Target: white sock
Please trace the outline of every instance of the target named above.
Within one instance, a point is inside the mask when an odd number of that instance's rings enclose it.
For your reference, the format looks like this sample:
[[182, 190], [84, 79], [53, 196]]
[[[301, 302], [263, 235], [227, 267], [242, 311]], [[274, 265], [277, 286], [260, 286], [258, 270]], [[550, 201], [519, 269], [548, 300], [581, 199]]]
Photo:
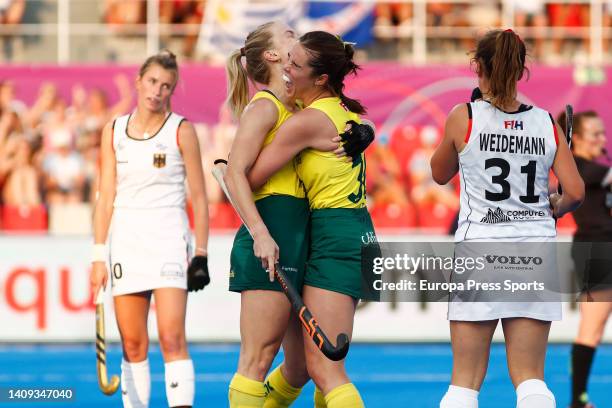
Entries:
[[166, 394], [169, 407], [186, 406], [193, 406], [195, 391], [195, 378], [194, 367], [191, 359], [174, 361], [165, 364], [165, 376]]
[[537, 379], [529, 379], [519, 384], [516, 389], [517, 399], [517, 408], [555, 408], [556, 404], [555, 397], [549, 389], [544, 381]]
[[448, 390], [441, 401], [439, 407], [442, 408], [478, 408], [478, 396], [479, 392], [475, 390], [463, 387], [456, 386], [450, 385]]
[[149, 404], [151, 386], [149, 362], [147, 358], [141, 362], [131, 363], [122, 359], [121, 368], [121, 387], [123, 404], [124, 408], [148, 408]]

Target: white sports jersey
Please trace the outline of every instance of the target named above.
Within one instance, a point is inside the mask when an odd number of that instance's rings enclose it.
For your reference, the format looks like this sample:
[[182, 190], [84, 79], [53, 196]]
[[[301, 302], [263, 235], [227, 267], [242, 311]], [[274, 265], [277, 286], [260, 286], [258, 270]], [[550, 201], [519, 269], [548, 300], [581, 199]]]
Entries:
[[116, 158], [116, 194], [114, 202], [114, 208], [148, 209], [170, 207], [185, 208], [185, 169], [183, 159], [178, 144], [178, 129], [184, 118], [174, 113], [170, 113], [158, 132], [148, 139], [136, 139], [129, 136], [127, 130], [127, 125], [131, 115], [122, 116], [116, 119], [113, 126], [113, 146]]
[[556, 229], [548, 198], [549, 172], [554, 160], [558, 138], [552, 115], [538, 107], [522, 105], [517, 112], [503, 112], [485, 101], [468, 103], [469, 123], [466, 138], [467, 144], [459, 155], [459, 166], [461, 190], [458, 228], [455, 235], [455, 241], [493, 238], [498, 239], [526, 237], [556, 237]]

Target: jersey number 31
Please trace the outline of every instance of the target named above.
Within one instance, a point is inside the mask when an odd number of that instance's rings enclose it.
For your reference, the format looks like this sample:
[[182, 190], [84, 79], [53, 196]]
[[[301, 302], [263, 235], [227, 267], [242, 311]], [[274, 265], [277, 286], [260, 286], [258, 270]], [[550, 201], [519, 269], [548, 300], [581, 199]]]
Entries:
[[[490, 201], [502, 201], [511, 197], [511, 190], [510, 183], [506, 180], [510, 172], [510, 163], [504, 159], [500, 158], [490, 158], [485, 161], [485, 170], [495, 167], [500, 169], [500, 173], [496, 175], [492, 176], [491, 182], [500, 186], [501, 186], [502, 192], [492, 192], [485, 189], [485, 198]], [[524, 203], [537, 203], [539, 200], [539, 195], [535, 195], [536, 160], [532, 160], [520, 168], [522, 173], [527, 175], [527, 184], [526, 195], [519, 196], [520, 201]]]

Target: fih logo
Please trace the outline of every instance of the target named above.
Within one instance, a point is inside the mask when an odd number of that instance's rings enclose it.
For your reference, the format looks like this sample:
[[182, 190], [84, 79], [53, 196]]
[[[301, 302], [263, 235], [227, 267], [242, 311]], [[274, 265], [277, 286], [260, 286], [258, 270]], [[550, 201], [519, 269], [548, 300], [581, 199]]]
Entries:
[[486, 223], [493, 224], [505, 222], [511, 222], [511, 219], [500, 209], [502, 208], [497, 207], [495, 211], [493, 211], [489, 208], [487, 213], [481, 220], [481, 222]]
[[505, 121], [504, 122], [504, 128], [506, 129], [519, 130], [517, 129], [524, 130], [523, 121], [509, 120]]

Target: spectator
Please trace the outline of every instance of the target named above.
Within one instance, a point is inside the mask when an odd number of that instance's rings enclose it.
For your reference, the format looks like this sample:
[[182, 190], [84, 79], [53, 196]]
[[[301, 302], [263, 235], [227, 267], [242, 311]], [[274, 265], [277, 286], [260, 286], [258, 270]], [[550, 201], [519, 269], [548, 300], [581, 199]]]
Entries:
[[[560, 56], [568, 39], [573, 39], [577, 38], [582, 40], [583, 50], [588, 49], [589, 44], [589, 40], [588, 36], [583, 36], [581, 29], [589, 24], [589, 5], [558, 3], [548, 4], [548, 15], [551, 26], [559, 31], [553, 31], [552, 52], [546, 55], [553, 58]], [[554, 60], [550, 62], [558, 62]]]
[[432, 126], [424, 126], [421, 132], [421, 148], [414, 153], [409, 163], [411, 191], [411, 198], [417, 207], [421, 207], [427, 204], [440, 204], [452, 210], [457, 210], [459, 206], [459, 201], [452, 184], [439, 185], [433, 180], [430, 169], [429, 163], [440, 138], [439, 132], [437, 128]]
[[532, 0], [528, 1], [520, 0], [510, 0], [515, 14], [515, 25], [519, 30], [524, 27], [533, 27], [532, 35], [528, 37], [533, 38], [534, 50], [533, 56], [538, 59], [542, 57], [545, 30], [544, 27], [548, 24], [545, 8], [544, 0]]
[[79, 133], [97, 134], [99, 143], [99, 136], [104, 125], [113, 119], [128, 112], [132, 103], [132, 95], [130, 91], [130, 85], [127, 76], [123, 74], [119, 74], [114, 77], [114, 82], [119, 94], [119, 100], [116, 104], [109, 106], [108, 98], [106, 92], [100, 88], [93, 88], [88, 95], [82, 85], [77, 85], [73, 87], [72, 94], [72, 104], [69, 115], [75, 129]]
[[14, 157], [11, 158], [12, 166], [11, 170], [7, 177], [2, 190], [2, 198], [4, 204], [18, 207], [32, 207], [41, 204], [41, 199], [38, 173], [32, 163], [32, 148], [26, 138], [22, 136], [18, 136], [11, 139], [14, 145]]
[[[612, 0], [608, 0], [604, 3], [603, 18], [602, 26], [604, 30], [609, 30], [612, 26]], [[610, 48], [610, 43], [612, 39], [611, 37], [605, 37], [604, 35], [603, 42], [603, 49], [605, 53], [609, 53], [608, 52]]]
[[67, 146], [73, 146], [75, 142], [74, 134], [72, 125], [68, 119], [66, 103], [62, 98], [56, 98], [52, 106], [52, 110], [46, 113], [40, 127], [43, 138], [44, 153], [51, 153], [56, 147], [60, 147], [62, 146], [56, 142], [66, 140]]
[[397, 204], [404, 208], [409, 202], [409, 198], [401, 182], [401, 170], [398, 162], [392, 151], [387, 145], [377, 144], [371, 146], [367, 153], [367, 160], [366, 175], [367, 179], [368, 195], [372, 197], [372, 201], [374, 205]]
[[23, 118], [27, 112], [28, 108], [23, 102], [15, 99], [15, 87], [13, 82], [9, 80], [0, 82], [0, 112], [11, 111], [15, 112], [21, 118]]
[[43, 118], [46, 115], [52, 110], [57, 97], [57, 88], [53, 83], [46, 82], [41, 85], [38, 97], [31, 108], [27, 112], [24, 122], [25, 126], [31, 129], [35, 129], [40, 125]]
[[397, 2], [378, 3], [375, 10], [376, 16], [375, 25], [379, 26], [402, 25], [406, 25], [411, 23], [412, 15], [412, 5], [404, 1], [395, 1]]
[[13, 163], [14, 153], [16, 149], [16, 144], [11, 141], [11, 137], [13, 125], [13, 113], [4, 111], [0, 117], [0, 188], [2, 188], [13, 167]]
[[[146, 0], [106, 0], [105, 5], [105, 12], [104, 19], [106, 23], [114, 25], [127, 25], [142, 24], [146, 23]], [[118, 27], [119, 32], [127, 32], [124, 28]]]
[[0, 24], [5, 25], [15, 24], [19, 24], [23, 17], [25, 9], [25, 0], [0, 0]]
[[85, 182], [85, 175], [83, 159], [80, 154], [72, 149], [72, 135], [64, 129], [49, 133], [49, 145], [51, 152], [45, 158], [43, 163], [44, 179], [44, 187], [46, 194], [46, 200], [48, 204], [67, 203], [75, 203], [83, 201], [83, 190]]
[[[200, 25], [203, 19], [205, 7], [205, 0], [173, 0], [169, 1], [160, 1], [159, 18], [160, 23], [171, 24], [179, 24]], [[192, 58], [200, 29], [198, 26], [195, 30], [189, 29], [185, 37], [185, 41], [183, 50], [183, 54], [187, 57]]]

